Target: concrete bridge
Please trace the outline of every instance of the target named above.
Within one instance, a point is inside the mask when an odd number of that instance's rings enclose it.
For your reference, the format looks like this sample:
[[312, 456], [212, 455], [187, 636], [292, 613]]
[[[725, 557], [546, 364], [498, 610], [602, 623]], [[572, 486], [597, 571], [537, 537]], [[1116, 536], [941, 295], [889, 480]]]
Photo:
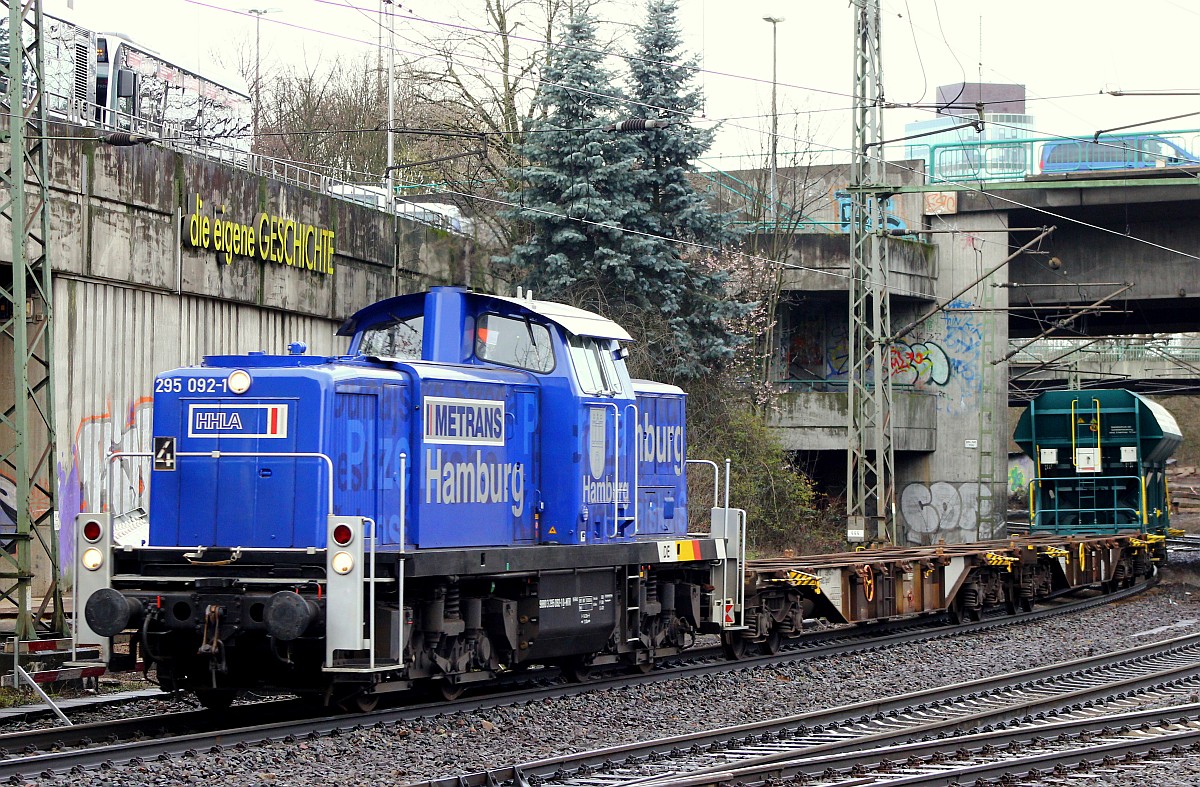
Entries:
[[[72, 566], [71, 521], [80, 510], [110, 510], [118, 515], [147, 509], [148, 467], [123, 467], [110, 487], [105, 457], [108, 450], [151, 451], [150, 407], [155, 373], [200, 362], [203, 355], [263, 350], [282, 354], [290, 341], [305, 341], [313, 353], [334, 354], [345, 347], [334, 331], [346, 316], [379, 299], [441, 283], [496, 285], [471, 258], [472, 240], [347, 201], [284, 180], [158, 146], [115, 147], [101, 143], [87, 129], [52, 125], [49, 178], [51, 229], [47, 250], [53, 269], [53, 351], [56, 379], [58, 514], [63, 524], [60, 565]], [[0, 387], [11, 406], [14, 386], [10, 341], [0, 360]], [[0, 264], [11, 271], [11, 235], [0, 234]], [[10, 500], [14, 482], [0, 473], [0, 499]], [[43, 590], [51, 575], [41, 564], [34, 570]], [[12, 521], [0, 506], [0, 531]]]
[[1107, 387], [1126, 388], [1149, 394], [1200, 393], [1200, 340], [1195, 334], [1145, 337], [1058, 339], [1041, 340], [1018, 352], [1009, 362], [1009, 383], [1010, 405], [1020, 406], [1043, 390], [1085, 387], [1092, 388]]
[[[1196, 329], [1200, 292], [1200, 168], [1190, 167], [1111, 173], [1076, 173], [1032, 178], [1019, 182], [985, 184], [981, 190], [957, 193], [958, 220], [1004, 212], [1010, 227], [1057, 226], [1056, 231], [1037, 253], [1023, 254], [1009, 268], [1010, 306], [1022, 308], [1010, 312], [1009, 333], [1012, 338], [1034, 336], [1080, 309], [1112, 295], [1127, 283], [1133, 286], [1100, 308], [1073, 320], [1063, 334], [1093, 336], [1190, 331]], [[1033, 235], [1027, 232], [1011, 232], [1010, 242], [1016, 249]]]

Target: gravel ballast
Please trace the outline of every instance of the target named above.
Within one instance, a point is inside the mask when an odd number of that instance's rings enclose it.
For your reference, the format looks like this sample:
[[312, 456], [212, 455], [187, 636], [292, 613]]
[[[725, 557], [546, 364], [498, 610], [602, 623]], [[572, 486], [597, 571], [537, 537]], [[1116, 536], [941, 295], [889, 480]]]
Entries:
[[[1136, 598], [1060, 618], [998, 630], [796, 664], [598, 690], [569, 697], [355, 731], [311, 741], [273, 744], [249, 749], [89, 772], [88, 785], [240, 784], [245, 785], [360, 785], [399, 784], [436, 776], [447, 776], [557, 755], [789, 715], [1060, 662], [1200, 631], [1200, 564], [1179, 560], [1161, 585]], [[1200, 758], [1147, 764], [1146, 771], [1126, 772], [1126, 784], [1194, 785], [1200, 772]], [[46, 779], [28, 779], [29, 784], [78, 786], [81, 777], [65, 775]], [[118, 712], [164, 712], [171, 705], [160, 700], [152, 711], [139, 702]], [[1071, 784], [1116, 784], [1101, 777], [1074, 776]]]

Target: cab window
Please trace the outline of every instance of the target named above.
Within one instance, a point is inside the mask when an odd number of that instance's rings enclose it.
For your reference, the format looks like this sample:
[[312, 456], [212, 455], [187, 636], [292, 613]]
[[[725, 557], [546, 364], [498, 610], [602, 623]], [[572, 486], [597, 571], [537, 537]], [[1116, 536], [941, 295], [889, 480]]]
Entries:
[[484, 314], [479, 317], [475, 330], [475, 356], [481, 360], [536, 372], [550, 372], [554, 367], [554, 358], [549, 331], [545, 326], [526, 319], [511, 318], [495, 314]]
[[571, 361], [582, 392], [592, 394], [616, 394], [621, 392], [622, 386], [612, 354], [609, 341], [571, 335], [568, 340]]
[[407, 360], [420, 360], [422, 352], [423, 328], [423, 315], [418, 315], [410, 318], [372, 327], [364, 331], [358, 350], [361, 355]]

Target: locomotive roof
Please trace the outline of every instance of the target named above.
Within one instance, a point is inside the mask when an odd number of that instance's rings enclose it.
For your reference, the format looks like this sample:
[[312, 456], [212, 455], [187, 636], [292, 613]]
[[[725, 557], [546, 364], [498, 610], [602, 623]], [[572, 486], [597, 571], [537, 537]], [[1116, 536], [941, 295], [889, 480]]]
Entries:
[[485, 295], [481, 297], [502, 301], [519, 306], [559, 325], [575, 335], [629, 341], [633, 340], [631, 335], [615, 322], [596, 313], [557, 302], [518, 298], [495, 295]]
[[[557, 302], [503, 296], [463, 291], [466, 297], [485, 303], [489, 301], [500, 302], [541, 317], [560, 326], [571, 333], [580, 336], [627, 341], [633, 341], [632, 336], [615, 322], [596, 313]], [[421, 313], [426, 293], [422, 292], [390, 298], [363, 308], [346, 320], [338, 331], [338, 335], [350, 335], [376, 324], [393, 320], [398, 316], [414, 316]]]

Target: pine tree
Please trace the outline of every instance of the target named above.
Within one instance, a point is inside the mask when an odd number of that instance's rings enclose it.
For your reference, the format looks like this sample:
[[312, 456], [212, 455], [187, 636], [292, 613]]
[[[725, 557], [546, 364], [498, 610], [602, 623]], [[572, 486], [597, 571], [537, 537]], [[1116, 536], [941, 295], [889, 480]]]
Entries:
[[635, 171], [637, 150], [630, 137], [603, 130], [624, 106], [624, 98], [610, 71], [604, 67], [594, 20], [584, 12], [573, 17], [544, 76], [541, 101], [545, 109], [544, 117], [532, 127], [519, 151], [529, 163], [513, 174], [527, 186], [508, 198], [520, 205], [505, 214], [529, 226], [529, 241], [515, 246], [509, 256], [496, 261], [513, 266], [541, 297], [581, 300], [596, 308], [601, 300], [647, 307], [654, 302], [653, 290], [647, 287], [638, 264], [659, 241], [622, 229], [646, 208], [637, 195], [641, 187], [641, 175]]
[[636, 34], [637, 48], [630, 62], [631, 112], [637, 117], [676, 120], [672, 125], [631, 134], [638, 147], [644, 194], [650, 210], [634, 217], [635, 223], [627, 226], [674, 242], [656, 244], [655, 252], [668, 258], [657, 264], [658, 269], [683, 272], [676, 313], [668, 314], [674, 341], [668, 356], [670, 372], [679, 377], [696, 377], [729, 360], [739, 340], [730, 333], [730, 325], [745, 315], [750, 307], [727, 296], [727, 276], [709, 265], [688, 264], [698, 261], [697, 247], [724, 248], [739, 238], [731, 229], [731, 216], [711, 212], [703, 196], [697, 193], [687, 175], [697, 170], [693, 162], [711, 147], [715, 130], [699, 128], [689, 121], [703, 109], [703, 95], [693, 82], [697, 58], [684, 56], [677, 18], [678, 0], [648, 0], [646, 21]]
[[[534, 125], [519, 150], [529, 164], [513, 173], [526, 187], [507, 197], [520, 205], [504, 215], [528, 226], [528, 239], [496, 262], [511, 266], [541, 297], [565, 299], [624, 321], [646, 326], [649, 334], [641, 337], [656, 360], [656, 374], [685, 378], [702, 376], [729, 359], [738, 343], [728, 326], [749, 308], [725, 296], [726, 277], [710, 265], [694, 266], [685, 254], [711, 261], [711, 253], [695, 254], [696, 246], [719, 247], [735, 240], [726, 216], [711, 214], [686, 177], [695, 168], [690, 162], [710, 147], [713, 132], [694, 128], [686, 123], [700, 103], [700, 93], [690, 85], [695, 59], [681, 61], [675, 0], [652, 0], [631, 71], [634, 96], [629, 101], [614, 81], [597, 40], [595, 21], [585, 13], [573, 17], [545, 74], [541, 97], [543, 119]], [[661, 109], [685, 120], [684, 124], [628, 134], [603, 130], [618, 118], [658, 117]]]

